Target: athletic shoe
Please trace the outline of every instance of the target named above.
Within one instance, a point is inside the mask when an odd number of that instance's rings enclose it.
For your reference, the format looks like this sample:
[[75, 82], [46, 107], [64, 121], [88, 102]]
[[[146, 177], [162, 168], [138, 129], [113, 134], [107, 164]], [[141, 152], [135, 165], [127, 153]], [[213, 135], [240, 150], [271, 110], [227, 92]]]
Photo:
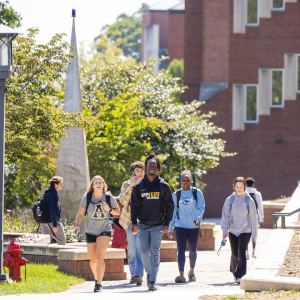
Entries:
[[196, 282], [196, 278], [194, 272], [193, 274], [189, 273], [188, 272], [189, 281], [192, 282]]
[[95, 287], [97, 283], [97, 279], [95, 279]]
[[143, 279], [139, 276], [134, 276], [135, 283], [138, 285], [142, 285], [143, 281]]
[[132, 284], [136, 283], [135, 282], [135, 278], [136, 277], [132, 276], [129, 283]]
[[155, 286], [155, 281], [150, 281], [148, 288], [149, 291], [156, 291], [157, 289], [156, 284]]
[[150, 279], [150, 274], [147, 274], [147, 286], [149, 289]]
[[236, 278], [236, 283], [240, 284], [241, 278]]
[[254, 258], [258, 257], [255, 255], [250, 256], [253, 258]]
[[181, 276], [177, 276], [175, 279], [175, 282], [178, 283], [186, 283], [186, 281], [185, 277]]
[[103, 289], [102, 285], [98, 284], [96, 284], [94, 290], [94, 292], [101, 292]]

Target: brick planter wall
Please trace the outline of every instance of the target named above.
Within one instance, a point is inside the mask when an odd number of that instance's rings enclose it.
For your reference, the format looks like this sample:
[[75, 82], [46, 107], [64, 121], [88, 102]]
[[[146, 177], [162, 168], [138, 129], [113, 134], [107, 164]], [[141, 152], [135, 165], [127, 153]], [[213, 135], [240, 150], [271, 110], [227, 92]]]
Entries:
[[[90, 260], [69, 261], [71, 260], [58, 260], [58, 269], [69, 274], [85, 278], [85, 280], [90, 281], [94, 280], [94, 276], [90, 267]], [[124, 271], [124, 259], [113, 259], [111, 260], [105, 260], [105, 269], [106, 269], [103, 280], [105, 281], [120, 280], [126, 280], [127, 277]]]
[[[213, 235], [213, 230], [215, 226], [215, 224], [210, 224], [206, 223], [201, 225], [201, 233], [202, 239], [199, 235], [199, 238], [197, 248], [198, 251], [214, 251], [215, 249], [215, 238]], [[173, 238], [171, 239], [168, 238], [167, 234], [163, 234], [163, 240], [174, 241], [176, 241], [175, 231], [173, 231]], [[186, 250], [188, 250], [188, 246], [187, 244]]]
[[264, 210], [264, 221], [263, 228], [273, 228], [273, 214], [276, 212], [281, 212], [284, 208], [286, 204], [284, 203], [268, 203], [264, 202], [263, 204]]

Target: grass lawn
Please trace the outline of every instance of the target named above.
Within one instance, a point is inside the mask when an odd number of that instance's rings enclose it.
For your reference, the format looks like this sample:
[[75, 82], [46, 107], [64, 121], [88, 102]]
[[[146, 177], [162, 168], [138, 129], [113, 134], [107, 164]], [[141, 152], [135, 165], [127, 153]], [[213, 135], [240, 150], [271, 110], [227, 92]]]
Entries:
[[[21, 267], [23, 281], [18, 283], [15, 282], [11, 284], [7, 283], [0, 284], [0, 296], [6, 295], [21, 294], [26, 294], [49, 293], [60, 292], [68, 289], [68, 287], [85, 281], [85, 279], [74, 276], [58, 271], [58, 266], [47, 264], [33, 264], [31, 263], [27, 265], [27, 281], [25, 281], [25, 267]], [[8, 272], [8, 269], [5, 270]]]

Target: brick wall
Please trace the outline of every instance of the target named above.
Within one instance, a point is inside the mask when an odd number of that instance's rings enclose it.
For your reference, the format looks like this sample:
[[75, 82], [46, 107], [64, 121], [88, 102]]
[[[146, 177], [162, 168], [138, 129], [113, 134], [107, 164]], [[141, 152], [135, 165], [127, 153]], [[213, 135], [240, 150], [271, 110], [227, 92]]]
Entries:
[[169, 62], [170, 62], [174, 59], [180, 59], [184, 58], [184, 14], [182, 13], [170, 13], [169, 15], [168, 36], [168, 46], [169, 58], [170, 56]]
[[169, 23], [168, 16], [169, 16], [168, 12], [150, 12], [148, 13], [143, 15], [142, 20], [142, 33], [141, 54], [141, 61], [144, 61], [144, 32], [145, 28], [154, 24], [158, 24], [160, 25], [159, 34], [159, 47], [162, 48], [168, 48], [168, 27]]
[[[259, 124], [246, 124], [245, 131], [232, 131], [232, 83], [258, 83], [258, 68], [284, 68], [284, 53], [299, 53], [300, 45], [300, 2], [294, 3], [286, 3], [286, 10], [282, 12], [272, 12], [271, 19], [260, 19], [260, 27], [247, 27], [246, 34], [233, 34], [233, 0], [186, 0], [185, 21], [185, 83], [189, 88], [182, 101], [191, 101], [199, 96], [200, 83], [206, 81], [215, 82], [225, 78], [228, 70], [229, 88], [207, 102], [201, 109], [204, 113], [210, 111], [217, 111], [217, 116], [212, 119], [215, 124], [225, 129], [225, 133], [221, 134], [217, 137], [226, 140], [226, 151], [239, 153], [235, 157], [221, 159], [218, 167], [208, 171], [207, 175], [203, 176], [203, 181], [207, 186], [204, 191], [206, 202], [206, 217], [220, 217], [224, 201], [232, 191], [232, 182], [236, 176], [255, 177], [257, 189], [262, 193], [263, 199], [274, 199], [282, 195], [291, 196], [300, 177], [300, 157], [298, 149], [300, 148], [300, 95], [296, 101], [286, 100], [284, 109], [272, 108], [270, 116], [259, 116]], [[275, 139], [282, 139], [282, 143], [275, 143]], [[223, 46], [224, 53], [220, 53]], [[220, 59], [224, 60], [223, 64]]]

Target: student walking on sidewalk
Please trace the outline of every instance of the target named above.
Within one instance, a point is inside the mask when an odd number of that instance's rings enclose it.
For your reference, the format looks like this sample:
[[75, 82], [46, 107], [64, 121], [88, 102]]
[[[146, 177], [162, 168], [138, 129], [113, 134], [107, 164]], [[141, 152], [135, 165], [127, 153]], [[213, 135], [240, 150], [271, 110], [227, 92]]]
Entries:
[[[261, 227], [263, 225], [264, 219], [264, 213], [262, 200], [262, 196], [260, 192], [259, 193], [255, 187], [254, 189], [254, 185], [255, 181], [253, 178], [249, 177], [246, 179], [246, 183], [247, 185], [246, 190], [252, 198], [254, 201], [256, 205], [257, 214], [258, 218], [258, 225]], [[252, 242], [252, 257], [256, 258], [255, 252], [256, 242]], [[249, 259], [248, 246], [247, 247], [246, 254], [246, 258]]]
[[42, 234], [49, 234], [51, 238], [55, 239], [58, 245], [66, 245], [66, 239], [63, 225], [61, 222], [61, 210], [60, 201], [58, 195], [58, 191], [62, 190], [63, 186], [63, 178], [59, 176], [53, 176], [49, 181], [50, 187], [45, 190], [46, 203], [47, 209], [47, 216], [42, 225]]
[[247, 270], [246, 249], [252, 234], [252, 241], [255, 242], [257, 237], [257, 220], [256, 207], [254, 202], [250, 195], [245, 191], [246, 187], [246, 180], [242, 177], [238, 177], [234, 180], [233, 187], [235, 192], [227, 198], [223, 207], [221, 223], [221, 227], [223, 231], [223, 240], [229, 233], [229, 239], [231, 247], [231, 254], [230, 271], [233, 273], [235, 282], [240, 283], [241, 278], [245, 275]]
[[191, 187], [192, 179], [191, 172], [187, 170], [182, 172], [180, 178], [182, 189], [173, 193], [174, 211], [172, 220], [169, 225], [169, 231], [168, 236], [171, 240], [173, 237], [173, 227], [175, 222], [175, 232], [178, 251], [178, 259], [179, 275], [175, 279], [175, 283], [185, 283], [186, 281], [184, 274], [185, 258], [186, 244], [188, 241], [189, 253], [190, 269], [188, 275], [189, 281], [197, 281], [194, 272], [197, 256], [197, 247], [200, 230], [200, 223], [204, 214], [205, 202], [202, 192], [198, 188]]
[[[160, 160], [153, 152], [145, 159], [146, 174], [143, 179], [134, 185], [131, 198], [131, 206], [132, 232], [134, 233], [138, 232], [138, 238], [140, 239], [141, 247], [142, 261], [147, 274], [147, 283], [149, 291], [154, 291], [158, 289], [155, 284], [160, 262], [160, 246], [163, 233], [168, 233], [169, 224], [172, 219], [174, 207], [171, 190], [169, 184], [164, 181], [157, 173], [161, 170], [162, 165]], [[137, 219], [139, 219], [139, 225], [137, 225]]]
[[119, 201], [123, 206], [121, 215], [119, 220], [119, 224], [123, 227], [127, 234], [128, 248], [128, 255], [129, 257], [128, 262], [131, 275], [130, 284], [134, 284], [141, 285], [143, 281], [143, 269], [144, 269], [141, 257], [140, 241], [137, 234], [131, 231], [132, 226], [131, 217], [131, 209], [130, 207], [132, 190], [134, 185], [142, 179], [144, 175], [144, 171], [145, 167], [143, 162], [138, 161], [131, 164], [131, 169], [133, 174], [130, 180], [124, 182], [121, 188], [121, 192], [119, 196]]
[[115, 199], [112, 195], [107, 193], [107, 186], [103, 178], [98, 175], [93, 178], [88, 189], [81, 202], [78, 214], [77, 214], [74, 232], [75, 234], [81, 230], [79, 226], [82, 220], [83, 215], [86, 214], [86, 221], [85, 225], [87, 248], [90, 260], [90, 264], [95, 280], [95, 285], [94, 292], [98, 292], [102, 291], [102, 281], [105, 270], [104, 256], [108, 247], [111, 236], [112, 227], [109, 218], [109, 214], [118, 215], [120, 214], [119, 207]]

